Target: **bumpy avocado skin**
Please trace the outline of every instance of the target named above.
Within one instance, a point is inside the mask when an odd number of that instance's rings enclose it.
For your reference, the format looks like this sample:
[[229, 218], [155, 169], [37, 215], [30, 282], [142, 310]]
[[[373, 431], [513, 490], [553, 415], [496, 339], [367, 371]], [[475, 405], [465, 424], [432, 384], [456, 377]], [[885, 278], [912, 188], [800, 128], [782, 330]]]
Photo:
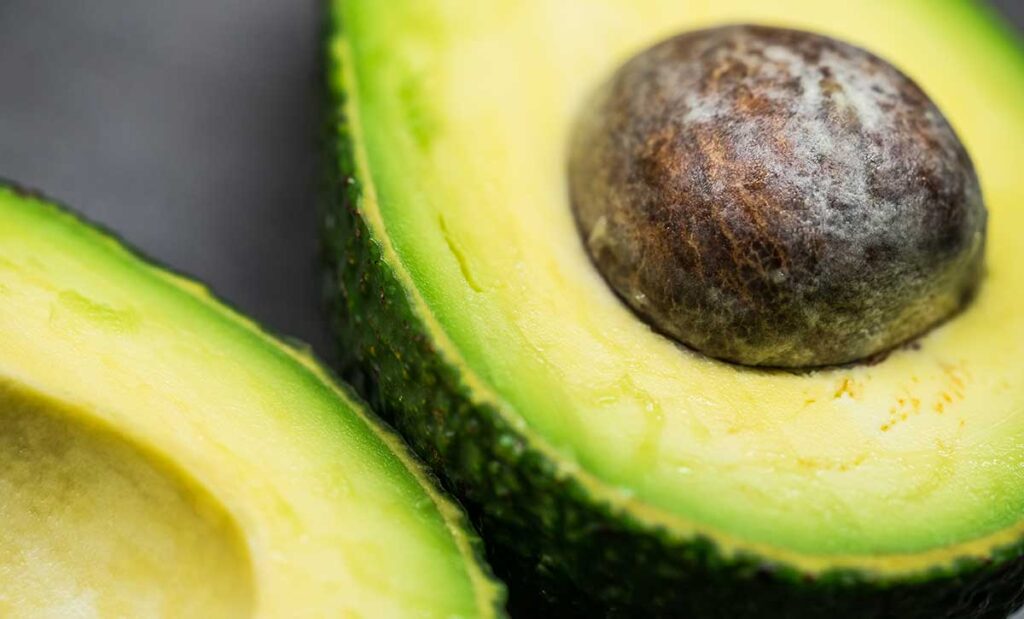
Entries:
[[[591, 497], [583, 486], [535, 448], [490, 405], [477, 403], [461, 379], [459, 370], [445, 359], [381, 248], [386, 240], [375, 238], [360, 212], [363, 181], [357, 177], [353, 136], [345, 114], [345, 86], [326, 86], [321, 213], [321, 248], [326, 270], [325, 290], [336, 342], [340, 372], [383, 418], [393, 424], [466, 507], [485, 541], [493, 568], [509, 587], [512, 616], [646, 617], [843, 619], [898, 618], [911, 619], [1003, 619], [1024, 604], [1024, 540], [999, 550], [986, 560], [963, 560], [897, 580], [849, 569], [811, 576], [762, 555], [725, 556], [708, 538], [682, 538], [666, 530], [651, 528]], [[329, 19], [328, 44], [344, 35], [339, 14]], [[327, 76], [340, 74], [341, 68], [327, 61]]]

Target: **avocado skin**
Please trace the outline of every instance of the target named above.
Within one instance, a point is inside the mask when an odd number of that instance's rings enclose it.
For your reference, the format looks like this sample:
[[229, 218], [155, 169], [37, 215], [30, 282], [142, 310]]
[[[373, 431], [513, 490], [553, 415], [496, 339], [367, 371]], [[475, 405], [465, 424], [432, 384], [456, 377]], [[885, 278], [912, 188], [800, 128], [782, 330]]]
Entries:
[[[897, 618], [910, 619], [1004, 619], [1024, 603], [1024, 539], [998, 550], [987, 560], [965, 559], [900, 579], [887, 579], [855, 570], [836, 570], [812, 576], [761, 555], [725, 556], [707, 537], [685, 538], [646, 525], [590, 496], [584, 487], [533, 446], [489, 404], [476, 402], [460, 379], [459, 370], [444, 359], [412, 302], [359, 211], [363, 182], [357, 178], [353, 139], [344, 110], [346, 92], [327, 86], [324, 119], [321, 195], [321, 252], [325, 267], [325, 289], [341, 374], [381, 417], [392, 424], [462, 502], [484, 540], [495, 573], [509, 585], [511, 616], [647, 617], [844, 619]], [[331, 15], [326, 41], [342, 35], [340, 16]], [[327, 61], [327, 76], [341, 69]]]

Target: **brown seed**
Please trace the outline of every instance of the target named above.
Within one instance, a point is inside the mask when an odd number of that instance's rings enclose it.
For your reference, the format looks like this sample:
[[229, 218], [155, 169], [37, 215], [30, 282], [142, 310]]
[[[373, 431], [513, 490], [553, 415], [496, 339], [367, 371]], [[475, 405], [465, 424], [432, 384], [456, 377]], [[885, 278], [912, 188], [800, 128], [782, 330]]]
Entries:
[[961, 309], [977, 288], [983, 268], [986, 212], [970, 157], [941, 113], [916, 84], [884, 60], [854, 46], [817, 34], [755, 26], [733, 26], [682, 34], [632, 57], [590, 100], [574, 131], [569, 166], [571, 201], [588, 253], [613, 289], [654, 328], [707, 355], [744, 364], [784, 367], [810, 367], [862, 360], [915, 337]]

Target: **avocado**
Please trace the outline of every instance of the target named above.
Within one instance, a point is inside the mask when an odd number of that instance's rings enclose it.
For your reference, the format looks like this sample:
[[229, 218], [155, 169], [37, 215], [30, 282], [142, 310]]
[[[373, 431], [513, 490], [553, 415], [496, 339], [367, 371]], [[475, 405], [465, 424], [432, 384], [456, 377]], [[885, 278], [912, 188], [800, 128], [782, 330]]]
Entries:
[[455, 503], [441, 494], [396, 436], [373, 417], [308, 355], [282, 343], [213, 298], [200, 285], [153, 265], [50, 201], [6, 184], [0, 187], [0, 515], [0, 615], [7, 617], [491, 617], [503, 615], [503, 589], [483, 562], [478, 542]]
[[[1024, 224], [1024, 52], [989, 10], [975, 3], [914, 0], [846, 5], [815, 0], [636, 1], [631, 0], [455, 3], [438, 0], [334, 1], [329, 42], [329, 153], [323, 237], [342, 371], [439, 472], [482, 528], [497, 569], [511, 584], [513, 608], [536, 600], [591, 615], [726, 617], [1004, 617], [1024, 599], [1024, 363], [1024, 247], [1015, 236]], [[596, 270], [574, 220], [566, 171], [573, 127], [593, 93], [635, 54], [681, 33], [739, 23], [786, 27], [840, 39], [889, 62], [928, 94], [970, 154], [989, 217], [982, 282], [970, 302], [929, 331], [881, 356], [841, 365], [785, 370], [729, 363], [680, 345], [639, 318]]]

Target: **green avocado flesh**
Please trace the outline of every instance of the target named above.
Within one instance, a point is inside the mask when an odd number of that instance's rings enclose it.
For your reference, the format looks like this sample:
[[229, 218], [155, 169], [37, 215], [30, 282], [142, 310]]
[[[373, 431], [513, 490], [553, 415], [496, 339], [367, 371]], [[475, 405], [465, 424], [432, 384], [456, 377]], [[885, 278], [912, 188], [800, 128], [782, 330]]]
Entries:
[[[440, 0], [337, 1], [331, 80], [344, 121], [339, 174], [351, 173], [348, 208], [358, 215], [357, 231], [369, 234], [375, 267], [356, 285], [339, 276], [343, 304], [376, 278], [411, 314], [466, 406], [487, 415], [545, 463], [551, 479], [570, 480], [591, 506], [672, 540], [707, 539], [725, 558], [753, 556], [812, 577], [838, 569], [893, 582], [995, 555], [1024, 539], [1024, 248], [1018, 238], [1024, 223], [1024, 54], [984, 8], [968, 2], [917, 0], [846, 4], [816, 0], [600, 0], [499, 0], [477, 3]], [[725, 23], [763, 23], [821, 32], [864, 47], [887, 59], [916, 80], [950, 119], [974, 159], [991, 216], [986, 277], [979, 296], [965, 313], [877, 363], [797, 373], [757, 370], [711, 360], [679, 347], [651, 330], [617, 299], [587, 258], [568, 206], [566, 169], [568, 134], [586, 96], [633, 54], [675, 33]], [[367, 347], [354, 361], [386, 385], [408, 385]], [[385, 393], [382, 397], [418, 445], [442, 439], [416, 439], [415, 412]], [[443, 453], [437, 458], [455, 480], [465, 477], [459, 457]], [[484, 512], [495, 498], [474, 490]], [[353, 344], [360, 337], [342, 327], [342, 341]], [[417, 355], [412, 345], [396, 341], [393, 348]]]
[[475, 538], [455, 505], [441, 496], [395, 436], [372, 419], [307, 356], [285, 346], [210, 297], [201, 287], [143, 261], [111, 238], [43, 200], [0, 186], [0, 520], [0, 617], [474, 617], [499, 615], [503, 592], [478, 558]]

